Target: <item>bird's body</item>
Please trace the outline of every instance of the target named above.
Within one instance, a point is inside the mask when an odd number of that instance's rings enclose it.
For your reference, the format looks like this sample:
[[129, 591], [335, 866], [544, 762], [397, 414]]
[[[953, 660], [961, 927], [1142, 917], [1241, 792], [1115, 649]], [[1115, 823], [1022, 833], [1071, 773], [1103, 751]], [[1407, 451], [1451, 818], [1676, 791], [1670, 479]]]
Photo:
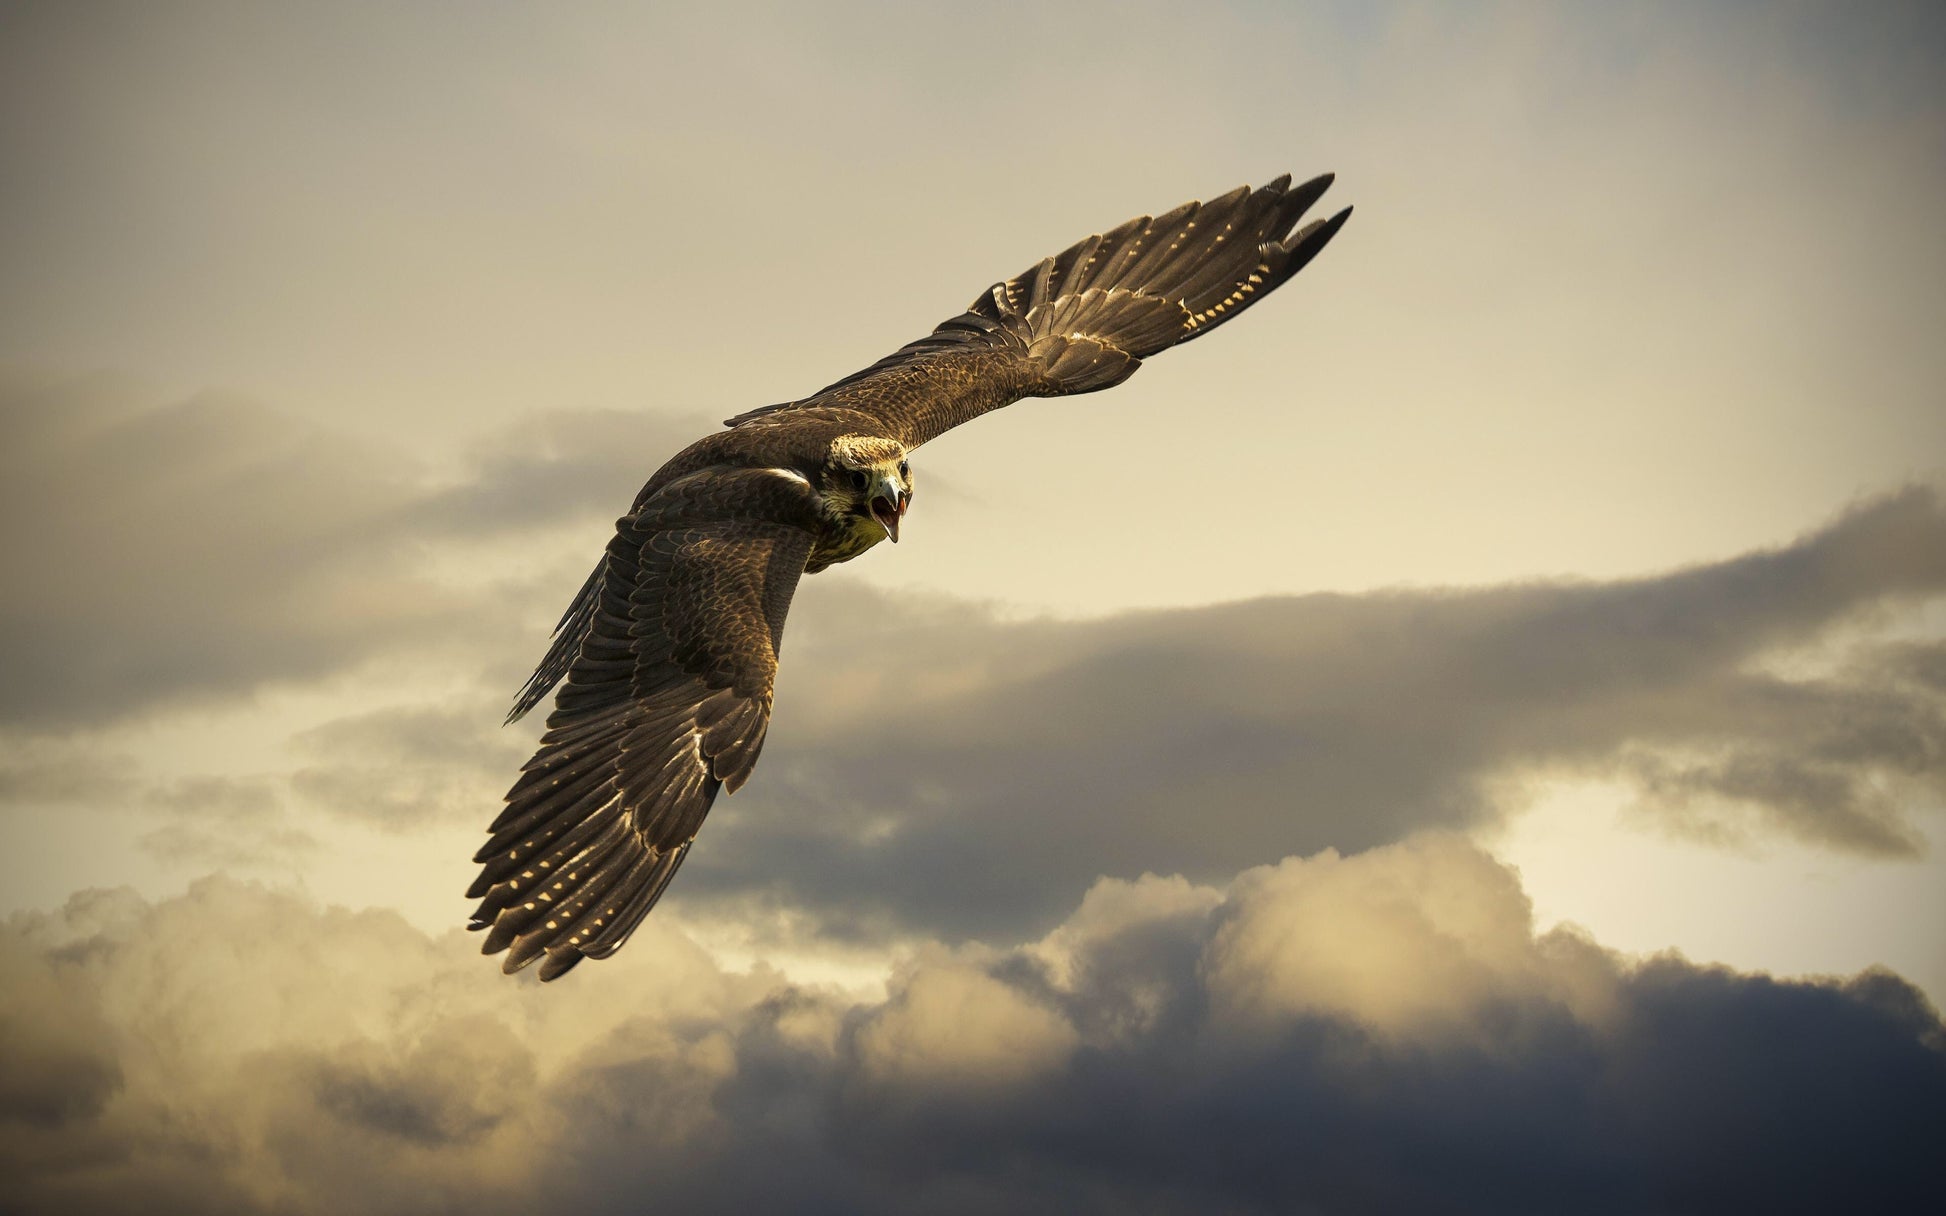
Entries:
[[764, 741], [784, 621], [799, 577], [857, 557], [884, 539], [895, 541], [913, 491], [910, 451], [954, 426], [1022, 398], [1094, 392], [1126, 380], [1147, 356], [1220, 325], [1292, 276], [1333, 237], [1350, 210], [1293, 231], [1303, 212], [1329, 186], [1328, 175], [1291, 189], [1287, 178], [1130, 222], [1081, 242], [985, 292], [968, 309], [880, 362], [805, 399], [744, 414], [671, 458], [645, 485], [557, 629], [553, 645], [517, 699], [511, 721], [561, 685], [546, 731], [480, 853], [472, 927], [487, 930], [486, 953], [509, 949], [508, 972], [545, 955], [543, 980], [618, 948], [667, 887], [719, 790], [735, 791], [748, 777]]

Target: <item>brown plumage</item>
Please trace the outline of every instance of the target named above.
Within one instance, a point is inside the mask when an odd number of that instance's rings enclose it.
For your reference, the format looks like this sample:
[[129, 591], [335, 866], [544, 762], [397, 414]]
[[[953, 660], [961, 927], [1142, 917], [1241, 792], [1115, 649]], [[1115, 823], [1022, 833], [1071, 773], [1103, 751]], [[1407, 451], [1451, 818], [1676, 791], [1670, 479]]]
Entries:
[[667, 887], [719, 790], [735, 791], [751, 773], [765, 737], [783, 625], [798, 579], [896, 537], [912, 491], [908, 452], [953, 427], [1024, 397], [1089, 393], [1121, 383], [1147, 357], [1228, 321], [1293, 276], [1337, 233], [1351, 210], [1297, 228], [1303, 213], [1331, 184], [1328, 174], [1292, 188], [1288, 176], [1093, 235], [981, 294], [966, 311], [871, 366], [803, 399], [742, 414], [672, 458], [647, 482], [556, 631], [552, 647], [518, 696], [508, 721], [520, 717], [561, 684], [546, 731], [475, 859], [483, 867], [468, 896], [480, 899], [470, 927], [487, 930], [485, 953], [507, 950], [508, 973], [544, 956], [543, 981], [618, 949]]

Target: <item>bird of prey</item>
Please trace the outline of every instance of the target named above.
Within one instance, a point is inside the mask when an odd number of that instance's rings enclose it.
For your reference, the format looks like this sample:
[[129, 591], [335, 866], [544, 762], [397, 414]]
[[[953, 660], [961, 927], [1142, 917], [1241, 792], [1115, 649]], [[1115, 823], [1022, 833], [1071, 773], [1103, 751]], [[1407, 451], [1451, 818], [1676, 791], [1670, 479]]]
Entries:
[[805, 398], [744, 413], [677, 454], [647, 481], [557, 627], [550, 648], [517, 697], [509, 723], [561, 686], [544, 734], [475, 858], [483, 867], [468, 895], [479, 900], [469, 927], [487, 931], [484, 953], [506, 951], [509, 974], [544, 956], [539, 978], [556, 979], [585, 958], [606, 958], [620, 947], [667, 888], [719, 791], [735, 791], [749, 778], [765, 740], [783, 626], [799, 577], [857, 557], [883, 540], [896, 541], [913, 493], [912, 451], [951, 428], [1023, 398], [1091, 393], [1123, 382], [1149, 356], [1207, 333], [1256, 303], [1302, 269], [1338, 232], [1351, 210], [1298, 226], [1332, 180], [1327, 174], [1292, 188], [1288, 175], [1092, 235], [981, 293], [965, 311], [877, 362]]

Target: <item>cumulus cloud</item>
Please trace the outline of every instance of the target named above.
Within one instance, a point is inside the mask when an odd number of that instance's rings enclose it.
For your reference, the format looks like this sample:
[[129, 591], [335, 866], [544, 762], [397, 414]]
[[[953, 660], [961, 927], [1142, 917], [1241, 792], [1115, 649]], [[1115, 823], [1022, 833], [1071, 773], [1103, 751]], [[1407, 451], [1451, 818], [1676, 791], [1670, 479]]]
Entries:
[[1730, 1205], [1799, 1212], [1876, 1205], [1938, 1179], [1930, 1157], [1946, 1126], [1946, 1048], [1936, 1010], [1893, 974], [1792, 984], [1662, 957], [1633, 964], [1568, 931], [1535, 936], [1517, 877], [1459, 838], [1435, 833], [1359, 854], [1293, 858], [1202, 888], [1172, 877], [1101, 881], [1055, 930], [1025, 945], [920, 951], [896, 974], [884, 999], [858, 1002], [761, 972], [731, 974], [653, 918], [625, 957], [574, 989], [504, 979], [481, 965], [464, 933], [427, 937], [388, 912], [352, 912], [220, 878], [155, 904], [115, 892], [78, 895], [62, 913], [14, 917], [0, 934], [8, 967], [0, 1141], [18, 1210], [76, 1212], [162, 1205], [192, 1211], [638, 1210], [645, 1198], [684, 1211], [1045, 1212], [1700, 1210]]
[[1060, 1066], [1077, 1044], [1076, 1030], [1058, 1013], [975, 966], [946, 963], [915, 967], [897, 987], [896, 997], [862, 1021], [851, 1040], [860, 1072], [867, 1081], [890, 1088], [926, 1093], [939, 1088], [977, 1092], [1015, 1088]]
[[1408, 1039], [1478, 1026], [1489, 1007], [1512, 997], [1562, 999], [1550, 987], [1557, 976], [1533, 941], [1529, 911], [1513, 873], [1454, 838], [1418, 837], [1387, 849], [1344, 859], [1331, 852], [1247, 873], [1236, 883], [1203, 963], [1213, 1016], [1259, 1032], [1274, 1033], [1295, 1018], [1318, 1015], [1352, 1021], [1387, 1039]]
[[[1429, 826], [1468, 827], [1518, 806], [1521, 778], [1568, 772], [1633, 781], [1649, 820], [1708, 839], [1784, 836], [1874, 857], [1912, 856], [1918, 845], [1911, 810], [1946, 795], [1946, 703], [1938, 677], [1941, 643], [1857, 641], [1886, 605], [1920, 603], [1946, 590], [1946, 514], [1933, 492], [1915, 488], [1861, 505], [1825, 528], [1784, 547], [1640, 579], [1278, 598], [1075, 622], [1003, 622], [972, 606], [878, 595], [850, 584], [806, 586], [789, 629], [775, 719], [759, 779], [716, 810], [674, 894], [683, 899], [726, 893], [830, 910], [832, 930], [869, 935], [895, 924], [961, 934], [1021, 933], [1056, 916], [1060, 899], [1098, 874], [1177, 873], [1205, 882], [1265, 858], [1326, 848], [1367, 849]], [[1837, 656], [1816, 666], [1789, 660], [1819, 648]]]
[[383, 447], [307, 424], [252, 401], [205, 394], [155, 407], [91, 382], [35, 382], [15, 375], [0, 382], [0, 540], [9, 567], [8, 594], [0, 603], [1, 723], [39, 729], [100, 725], [163, 703], [247, 694], [266, 684], [332, 676], [376, 653], [447, 646], [502, 627], [512, 639], [507, 589], [488, 596], [442, 576], [433, 555], [513, 531], [617, 513], [643, 477], [643, 465], [707, 429], [699, 418], [672, 422], [640, 415], [565, 412], [534, 418], [480, 441], [456, 476], [440, 477]]
[[0, 965], [9, 977], [4, 994], [0, 994], [0, 1044], [4, 1044], [6, 1066], [0, 1073], [0, 1120], [37, 1127], [56, 1127], [97, 1117], [122, 1080], [108, 1025], [80, 980], [71, 970], [60, 968], [17, 933], [0, 933]]
[[[530, 1193], [547, 1169], [535, 1146], [559, 1143], [568, 1127], [536, 1087], [536, 1075], [565, 1090], [613, 1068], [672, 1090], [694, 1067], [684, 1052], [690, 1037], [746, 1008], [767, 984], [724, 975], [679, 937], [653, 928], [644, 944], [656, 963], [619, 1005], [536, 1000], [519, 984], [488, 985], [463, 934], [431, 940], [391, 912], [324, 909], [226, 879], [211, 879], [156, 905], [114, 891], [77, 895], [59, 916], [17, 916], [3, 934], [10, 960], [22, 954], [42, 971], [8, 987], [7, 1076], [16, 1078], [2, 1152], [8, 1177], [34, 1181], [8, 1201], [46, 1210], [421, 1210], [427, 1194], [492, 1192], [517, 1182]], [[67, 1075], [88, 1079], [64, 1109], [51, 1099], [69, 1088], [14, 1067], [51, 1057]], [[704, 1110], [664, 1097], [663, 1144], [706, 1117]], [[48, 1042], [71, 1044], [65, 1055], [49, 1055]]]

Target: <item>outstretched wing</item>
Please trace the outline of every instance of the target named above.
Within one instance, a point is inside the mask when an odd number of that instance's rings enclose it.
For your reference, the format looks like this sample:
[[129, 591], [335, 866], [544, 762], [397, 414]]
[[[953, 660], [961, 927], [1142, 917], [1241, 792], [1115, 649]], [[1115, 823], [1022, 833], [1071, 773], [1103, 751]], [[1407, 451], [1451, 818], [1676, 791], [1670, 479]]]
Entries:
[[[572, 660], [536, 756], [527, 764], [475, 860], [484, 866], [468, 895], [480, 899], [470, 927], [488, 930], [484, 953], [511, 949], [504, 968], [510, 973], [546, 954], [540, 977], [551, 981], [586, 957], [603, 958], [617, 950], [658, 899], [681, 863], [719, 789], [736, 790], [752, 771], [766, 734], [783, 623], [811, 548], [809, 489], [764, 470], [712, 468], [662, 487], [620, 522], [601, 565], [570, 615]], [[550, 678], [524, 695], [545, 695]]]
[[1082, 241], [982, 293], [964, 312], [873, 365], [802, 400], [758, 410], [727, 420], [730, 426], [757, 424], [803, 407], [834, 406], [873, 416], [886, 433], [911, 448], [979, 415], [1025, 397], [1095, 392], [1126, 380], [1149, 355], [1207, 332], [1237, 315], [1297, 273], [1329, 242], [1350, 215], [1350, 208], [1298, 228], [1299, 219], [1333, 181], [1327, 174], [1291, 189], [1287, 174], [1253, 191], [1244, 186], [1206, 203], [1188, 202], [1159, 217], [1142, 216]]

